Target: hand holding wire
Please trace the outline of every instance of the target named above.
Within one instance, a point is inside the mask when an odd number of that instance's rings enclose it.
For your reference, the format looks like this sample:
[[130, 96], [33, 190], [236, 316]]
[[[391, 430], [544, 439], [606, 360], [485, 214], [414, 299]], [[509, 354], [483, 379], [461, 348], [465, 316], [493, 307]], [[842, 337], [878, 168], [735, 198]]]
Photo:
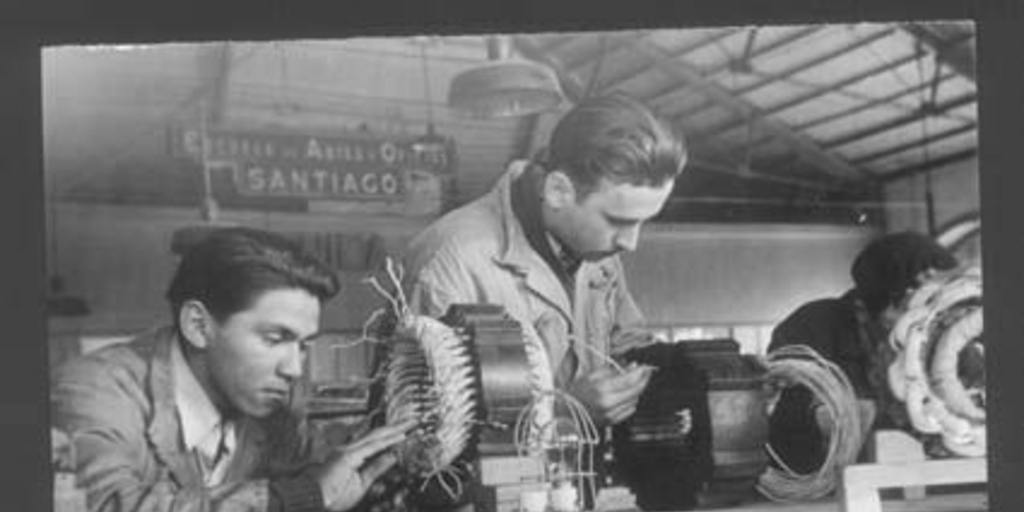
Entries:
[[629, 418], [635, 412], [640, 396], [654, 371], [653, 367], [634, 364], [624, 368], [620, 366], [617, 370], [609, 367], [601, 368], [574, 381], [572, 392], [593, 414], [610, 423], [617, 424]]

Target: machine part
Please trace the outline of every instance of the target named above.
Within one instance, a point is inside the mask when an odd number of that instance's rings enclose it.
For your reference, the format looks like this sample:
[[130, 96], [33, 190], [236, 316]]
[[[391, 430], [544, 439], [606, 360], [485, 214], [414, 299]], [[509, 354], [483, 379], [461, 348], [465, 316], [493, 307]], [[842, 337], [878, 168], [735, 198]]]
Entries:
[[514, 453], [513, 427], [520, 412], [545, 393], [533, 383], [551, 379], [546, 359], [537, 360], [530, 357], [519, 324], [507, 315], [502, 307], [489, 305], [453, 305], [441, 320], [407, 313], [396, 319], [393, 332], [383, 337], [383, 392], [378, 395], [386, 424], [397, 424], [413, 419], [418, 425], [396, 451], [400, 467], [405, 474], [422, 481], [420, 490], [429, 494], [433, 482], [454, 502], [462, 499], [466, 474], [473, 471], [472, 464], [481, 453]]
[[[453, 305], [440, 320], [412, 313], [402, 289], [402, 269], [387, 257], [385, 267], [393, 292], [387, 289], [374, 277], [365, 280], [390, 302], [390, 309], [375, 312], [364, 327], [364, 332], [375, 331], [375, 336], [363, 335], [380, 347], [370, 401], [370, 424], [396, 424], [414, 420], [417, 426], [396, 449], [400, 476], [396, 484], [401, 487], [415, 486], [409, 506], [430, 508], [460, 505], [480, 492], [463, 484], [475, 481], [479, 470], [476, 464], [482, 446], [495, 445], [509, 454], [515, 452], [511, 431], [520, 411], [549, 395], [553, 390], [553, 378], [544, 348], [539, 339], [527, 332], [498, 305]], [[537, 409], [546, 411], [539, 417], [551, 419], [550, 407]]]
[[854, 463], [863, 443], [866, 425], [862, 425], [858, 403], [852, 386], [841, 368], [821, 356], [808, 345], [791, 345], [775, 350], [767, 355], [768, 380], [781, 388], [800, 386], [807, 388], [822, 405], [825, 414], [829, 420], [828, 449], [825, 460], [818, 470], [808, 474], [800, 474], [789, 469], [784, 461], [777, 457], [769, 444], [766, 448], [778, 467], [769, 466], [759, 479], [757, 489], [763, 495], [773, 501], [786, 502], [811, 501], [828, 495], [835, 489], [843, 468]]
[[889, 371], [889, 384], [895, 395], [904, 400], [913, 429], [926, 434], [940, 434], [945, 447], [954, 454], [967, 457], [985, 456], [986, 451], [984, 361], [981, 273], [979, 267], [970, 267], [948, 275], [940, 276], [924, 284], [912, 294], [907, 303], [907, 310], [897, 322], [890, 336], [890, 344], [898, 351]]
[[482, 391], [482, 420], [490, 427], [481, 431], [479, 449], [481, 454], [511, 454], [516, 451], [512, 431], [519, 413], [546, 390], [552, 389], [552, 377], [543, 347], [535, 344], [532, 351], [525, 332], [500, 306], [487, 304], [460, 304], [451, 306], [441, 320], [455, 329], [470, 340], [475, 354]]
[[540, 394], [521, 410], [515, 423], [514, 438], [518, 456], [543, 461], [545, 466], [542, 482], [545, 486], [555, 489], [573, 489], [574, 496], [571, 501], [563, 494], [560, 505], [564, 508], [569, 508], [569, 500], [586, 510], [592, 510], [598, 492], [595, 459], [596, 446], [600, 443], [600, 434], [584, 405], [566, 392], [554, 389]]
[[709, 374], [699, 367], [688, 343], [655, 343], [628, 351], [622, 356], [622, 360], [657, 367], [640, 396], [635, 414], [627, 420], [613, 427], [611, 443], [612, 457], [610, 470], [615, 480], [622, 482], [635, 494], [637, 506], [643, 510], [692, 510], [698, 505], [700, 492], [711, 478], [713, 471], [712, 440], [712, 414], [709, 410]]
[[416, 430], [398, 447], [399, 464], [412, 475], [427, 478], [437, 475], [448, 467], [475, 442], [482, 416], [482, 402], [480, 380], [471, 342], [467, 337], [441, 322], [426, 316], [406, 315], [399, 323], [389, 345], [390, 351], [386, 368], [384, 400], [386, 404], [386, 422], [391, 425], [414, 419], [417, 423]]
[[715, 463], [712, 487], [727, 480], [735, 484], [728, 487], [735, 488], [741, 480], [749, 480], [751, 484], [764, 470], [768, 462], [763, 447], [767, 440], [768, 424], [767, 404], [769, 396], [765, 389], [767, 369], [762, 361], [752, 355], [740, 353], [740, 344], [733, 339], [713, 339], [687, 342], [686, 346], [694, 364], [707, 376], [707, 398], [711, 417], [712, 447]]

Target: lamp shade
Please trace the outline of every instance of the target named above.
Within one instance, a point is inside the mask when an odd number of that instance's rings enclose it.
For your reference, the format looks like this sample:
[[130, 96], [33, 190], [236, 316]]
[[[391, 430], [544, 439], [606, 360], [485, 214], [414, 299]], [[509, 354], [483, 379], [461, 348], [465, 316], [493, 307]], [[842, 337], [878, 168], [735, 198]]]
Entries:
[[536, 113], [554, 108], [561, 104], [563, 97], [557, 78], [551, 69], [533, 62], [504, 60], [483, 65], [463, 72], [454, 78], [449, 88], [448, 103], [450, 107], [473, 116], [488, 118], [521, 116]]

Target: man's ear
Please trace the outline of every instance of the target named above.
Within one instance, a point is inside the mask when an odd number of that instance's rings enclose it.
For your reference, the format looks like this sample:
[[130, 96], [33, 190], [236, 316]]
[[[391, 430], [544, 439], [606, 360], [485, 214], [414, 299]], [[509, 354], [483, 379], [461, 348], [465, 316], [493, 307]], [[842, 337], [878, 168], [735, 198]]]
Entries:
[[560, 209], [576, 203], [576, 188], [571, 179], [567, 174], [560, 170], [555, 170], [545, 174], [542, 193], [545, 204], [554, 209]]
[[194, 300], [190, 300], [185, 302], [181, 307], [179, 313], [179, 324], [181, 332], [186, 341], [195, 348], [200, 349], [205, 349], [213, 335], [213, 320], [212, 316], [207, 309], [201, 302]]

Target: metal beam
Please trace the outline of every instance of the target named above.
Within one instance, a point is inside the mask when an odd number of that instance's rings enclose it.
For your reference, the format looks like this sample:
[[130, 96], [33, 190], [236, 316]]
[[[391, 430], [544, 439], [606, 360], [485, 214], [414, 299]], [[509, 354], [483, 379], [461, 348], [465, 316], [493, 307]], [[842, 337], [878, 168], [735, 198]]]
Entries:
[[933, 24], [911, 23], [901, 24], [902, 28], [916, 39], [934, 51], [938, 60], [947, 65], [962, 76], [976, 83], [976, 67], [974, 51], [972, 34], [951, 40], [945, 39], [935, 34], [932, 28]]
[[947, 139], [965, 133], [975, 130], [977, 127], [975, 123], [967, 123], [938, 133], [932, 134], [924, 138], [895, 146], [870, 154], [853, 159], [854, 164], [861, 165], [920, 147]]
[[647, 32], [638, 31], [610, 36], [603, 36], [599, 39], [592, 56], [587, 56], [581, 59], [575, 59], [579, 62], [566, 62], [566, 67], [570, 72], [578, 75], [582, 74], [585, 63], [594, 62], [594, 66], [589, 68], [590, 74], [586, 88], [588, 94], [598, 94], [607, 87], [601, 86], [599, 74], [604, 66], [611, 60], [610, 56], [616, 52], [627, 49], [633, 40], [641, 39], [647, 36]]
[[[653, 60], [659, 68], [677, 80], [693, 86], [702, 93], [741, 117], [757, 116], [758, 110], [756, 106], [736, 97], [729, 91], [719, 85], [704, 78], [698, 70], [686, 63], [667, 54], [657, 46], [645, 40], [641, 40], [634, 43], [633, 47], [637, 53]], [[767, 130], [791, 144], [799, 155], [805, 160], [832, 174], [846, 178], [862, 179], [870, 175], [822, 149], [814, 142], [802, 134], [793, 131], [783, 124], [773, 119], [759, 117], [754, 119], [754, 124], [762, 129]]]
[[[894, 61], [880, 64], [869, 69], [831, 84], [821, 84], [821, 87], [811, 92], [772, 106], [763, 110], [760, 115], [767, 116], [775, 114], [833, 92], [913, 61], [925, 55], [924, 49], [900, 58]], [[711, 136], [723, 134], [746, 125], [746, 122], [740, 123], [729, 123], [721, 127], [713, 127], [707, 130]]]
[[828, 192], [833, 192], [843, 190], [849, 190], [849, 184], [826, 181], [813, 181], [805, 179], [789, 177], [753, 169], [748, 166], [744, 167], [739, 165], [714, 161], [693, 157], [688, 160], [688, 165], [692, 165], [702, 170], [735, 176], [747, 179], [776, 183], [812, 190]]
[[913, 113], [893, 119], [887, 122], [848, 134], [822, 143], [822, 147], [831, 149], [859, 140], [866, 138], [919, 121], [928, 116], [938, 115], [950, 110], [976, 102], [976, 95], [972, 92], [947, 101], [931, 109], [923, 109]]
[[[803, 28], [769, 43], [755, 49], [749, 56], [751, 58], [761, 57], [821, 30], [823, 28], [822, 24], [809, 27]], [[719, 65], [703, 71], [704, 76], [709, 79], [715, 78], [722, 73], [731, 69], [734, 61], [730, 60]], [[662, 97], [666, 96], [674, 91], [675, 87], [671, 87], [657, 93], [648, 99], [653, 102], [659, 101]], [[685, 53], [680, 53], [679, 56], [684, 57]], [[688, 50], [687, 53], [694, 50]]]
[[[896, 28], [889, 28], [845, 44], [840, 47], [789, 67], [779, 72], [771, 74], [768, 78], [740, 88], [731, 92], [734, 96], [739, 97], [778, 81], [839, 57], [857, 49], [889, 36], [896, 32]], [[691, 109], [676, 114], [677, 117], [682, 116], [696, 115], [711, 107], [708, 105], [701, 105], [695, 109]]]
[[903, 168], [881, 175], [881, 181], [886, 184], [896, 181], [909, 178], [913, 176], [931, 171], [940, 167], [956, 163], [976, 157], [979, 152], [975, 147], [932, 160], [924, 162]]
[[[884, 105], [900, 107], [909, 111], [916, 111], [919, 106], [913, 108], [894, 103], [899, 99], [930, 87], [931, 83], [919, 83], [911, 87], [839, 111], [795, 125], [791, 125], [791, 129], [800, 132], [806, 132], [811, 128], [832, 122], [842, 118], [846, 118], [867, 110]], [[774, 139], [769, 135], [759, 135], [748, 144], [752, 151]], [[940, 82], [958, 75], [953, 71], [940, 76]]]
[[[579, 36], [576, 34], [559, 34], [554, 36], [554, 39], [545, 44], [540, 44], [538, 41], [538, 47], [545, 52], [552, 52], [557, 51], [558, 48], [562, 47]], [[538, 36], [531, 36], [536, 40]]]
[[[919, 83], [913, 86], [879, 98], [830, 114], [796, 125], [793, 128], [800, 131], [806, 131], [807, 129], [857, 114], [866, 110], [884, 105], [892, 106], [891, 104], [903, 97], [919, 92], [930, 87], [931, 83]], [[948, 73], [939, 77], [942, 82], [956, 75], [953, 73]], [[919, 106], [914, 107], [915, 111]]]
[[[709, 37], [700, 40], [685, 46], [680, 49], [673, 50], [670, 55], [676, 58], [684, 57], [687, 54], [717, 42], [736, 33], [740, 32], [744, 28], [726, 28]], [[608, 90], [618, 86], [624, 82], [636, 76], [637, 72], [648, 67], [647, 63], [639, 59], [627, 61], [636, 63], [640, 66], [630, 66], [610, 79], [603, 89]], [[669, 92], [668, 88], [674, 90], [676, 86], [670, 86], [664, 91], [660, 91], [653, 96], [646, 99], [649, 102], [657, 96], [661, 96]], [[629, 50], [629, 45], [632, 41], [622, 41], [622, 45], [616, 48]]]
[[647, 36], [647, 31], [631, 31], [623, 34], [603, 34], [595, 35], [596, 41], [592, 51], [586, 51], [572, 60], [566, 59], [562, 60], [565, 69], [572, 72], [576, 72], [587, 63], [597, 58], [602, 52], [601, 45], [605, 45], [604, 54], [608, 55], [623, 48], [633, 39], [639, 39]]
[[533, 36], [525, 35], [512, 36], [512, 43], [515, 48], [523, 57], [546, 65], [555, 71], [563, 91], [572, 104], [578, 103], [583, 97], [585, 90], [581, 82], [577, 76], [566, 69], [563, 63], [541, 48], [535, 41]]

